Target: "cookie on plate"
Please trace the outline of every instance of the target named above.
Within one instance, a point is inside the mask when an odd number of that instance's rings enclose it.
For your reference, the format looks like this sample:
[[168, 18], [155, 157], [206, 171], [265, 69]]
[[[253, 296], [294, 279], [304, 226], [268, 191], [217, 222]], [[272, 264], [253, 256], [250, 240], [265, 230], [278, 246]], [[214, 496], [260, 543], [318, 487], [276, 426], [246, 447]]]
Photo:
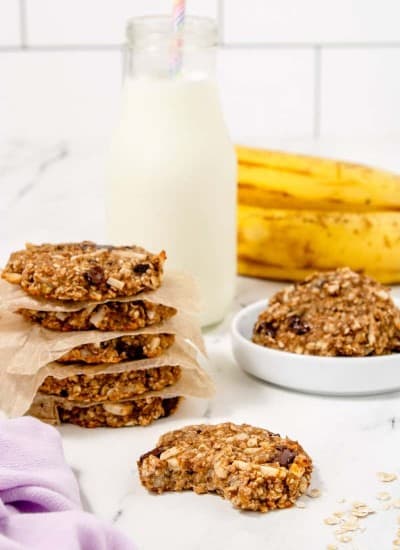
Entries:
[[312, 461], [300, 445], [296, 442], [263, 429], [244, 424], [223, 423], [216, 425], [195, 425], [167, 433], [160, 438], [156, 448], [144, 454], [138, 461], [138, 465], [141, 482], [149, 490], [155, 492], [192, 490], [199, 494], [210, 492], [216, 493], [228, 500], [237, 508], [263, 512], [278, 508], [287, 508], [294, 505], [295, 500], [305, 492], [309, 484], [312, 471]]
[[260, 314], [253, 331], [253, 341], [264, 346], [293, 353], [324, 356], [365, 356], [389, 354], [400, 350], [400, 311], [395, 305], [387, 289], [379, 283], [368, 276], [354, 272], [348, 268], [341, 268], [334, 271], [316, 273], [303, 281], [290, 286], [279, 292], [270, 299], [266, 310]]
[[158, 254], [153, 254], [138, 246], [128, 246], [122, 247], [99, 245], [89, 241], [85, 241], [78, 243], [47, 244], [39, 245], [26, 244], [26, 249], [12, 253], [1, 276], [10, 283], [19, 284], [24, 291], [31, 295], [48, 299], [80, 301], [100, 301], [122, 297], [133, 296], [144, 290], [155, 290], [160, 286], [163, 272], [163, 266], [166, 256], [164, 251]]

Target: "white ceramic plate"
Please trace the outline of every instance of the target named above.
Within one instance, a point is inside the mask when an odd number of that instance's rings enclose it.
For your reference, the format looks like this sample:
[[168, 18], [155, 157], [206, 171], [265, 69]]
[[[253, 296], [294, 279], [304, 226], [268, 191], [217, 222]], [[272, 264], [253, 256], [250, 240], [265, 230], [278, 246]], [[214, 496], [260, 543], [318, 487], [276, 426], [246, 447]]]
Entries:
[[[365, 395], [392, 392], [400, 389], [400, 353], [374, 357], [324, 357], [296, 354], [277, 350], [261, 346], [252, 342], [251, 338], [254, 325], [258, 316], [268, 305], [265, 299], [248, 306], [241, 310], [234, 318], [232, 324], [232, 343], [234, 356], [240, 367], [247, 372], [267, 382], [284, 387], [304, 392], [329, 395]], [[397, 307], [400, 301], [395, 300]]]

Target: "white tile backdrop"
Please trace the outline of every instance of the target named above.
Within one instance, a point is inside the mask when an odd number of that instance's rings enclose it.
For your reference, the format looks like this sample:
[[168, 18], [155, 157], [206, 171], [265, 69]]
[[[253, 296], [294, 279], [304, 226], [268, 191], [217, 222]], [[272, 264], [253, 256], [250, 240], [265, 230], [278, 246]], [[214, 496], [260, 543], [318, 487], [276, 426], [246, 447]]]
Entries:
[[[187, 0], [189, 13], [216, 17], [219, 23], [221, 44], [219, 53], [218, 72], [223, 104], [228, 124], [235, 139], [325, 137], [400, 138], [400, 0]], [[30, 137], [55, 136], [108, 136], [111, 130], [119, 97], [121, 67], [121, 46], [124, 35], [124, 23], [129, 16], [169, 11], [172, 0], [0, 0], [0, 136]]]

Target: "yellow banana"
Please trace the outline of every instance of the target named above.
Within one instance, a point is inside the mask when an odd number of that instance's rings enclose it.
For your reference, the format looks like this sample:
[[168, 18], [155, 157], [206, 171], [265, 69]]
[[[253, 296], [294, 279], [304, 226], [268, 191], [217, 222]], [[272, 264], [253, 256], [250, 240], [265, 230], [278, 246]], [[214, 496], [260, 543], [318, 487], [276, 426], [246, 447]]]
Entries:
[[249, 277], [262, 278], [267, 279], [289, 281], [297, 281], [302, 280], [316, 271], [317, 270], [311, 268], [305, 269], [272, 266], [255, 262], [239, 257], [237, 266], [238, 270], [238, 274]]
[[287, 172], [296, 172], [311, 176], [320, 176], [331, 180], [335, 179], [337, 171], [336, 166], [337, 162], [327, 159], [278, 151], [244, 147], [237, 144], [236, 149], [237, 158], [239, 163], [266, 167]]
[[341, 266], [348, 266], [356, 270], [362, 270], [379, 280], [388, 283], [400, 282], [400, 213], [384, 211], [368, 212], [350, 212], [262, 208], [239, 205], [238, 214], [238, 272], [245, 275], [286, 279], [300, 279], [314, 271], [332, 269]]
[[239, 146], [236, 149], [239, 162], [238, 171], [239, 193], [239, 204], [268, 207], [345, 211], [400, 210], [400, 176], [391, 173], [361, 165], [281, 152], [247, 148]]

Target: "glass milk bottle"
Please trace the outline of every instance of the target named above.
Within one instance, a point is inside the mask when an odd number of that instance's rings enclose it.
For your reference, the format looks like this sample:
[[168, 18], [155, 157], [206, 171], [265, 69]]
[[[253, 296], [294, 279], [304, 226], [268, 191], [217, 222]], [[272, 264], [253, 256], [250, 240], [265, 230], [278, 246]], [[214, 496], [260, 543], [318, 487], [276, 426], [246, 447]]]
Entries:
[[192, 274], [198, 280], [203, 306], [202, 324], [207, 325], [220, 321], [228, 309], [233, 296], [236, 267], [236, 158], [222, 115], [215, 77], [216, 27], [212, 20], [204, 18], [186, 17], [179, 55], [173, 51], [172, 21], [168, 16], [132, 18], [128, 23], [126, 61], [120, 118], [112, 140], [107, 180], [108, 238], [115, 244], [135, 243], [155, 252], [166, 249], [169, 267], [182, 269]]

